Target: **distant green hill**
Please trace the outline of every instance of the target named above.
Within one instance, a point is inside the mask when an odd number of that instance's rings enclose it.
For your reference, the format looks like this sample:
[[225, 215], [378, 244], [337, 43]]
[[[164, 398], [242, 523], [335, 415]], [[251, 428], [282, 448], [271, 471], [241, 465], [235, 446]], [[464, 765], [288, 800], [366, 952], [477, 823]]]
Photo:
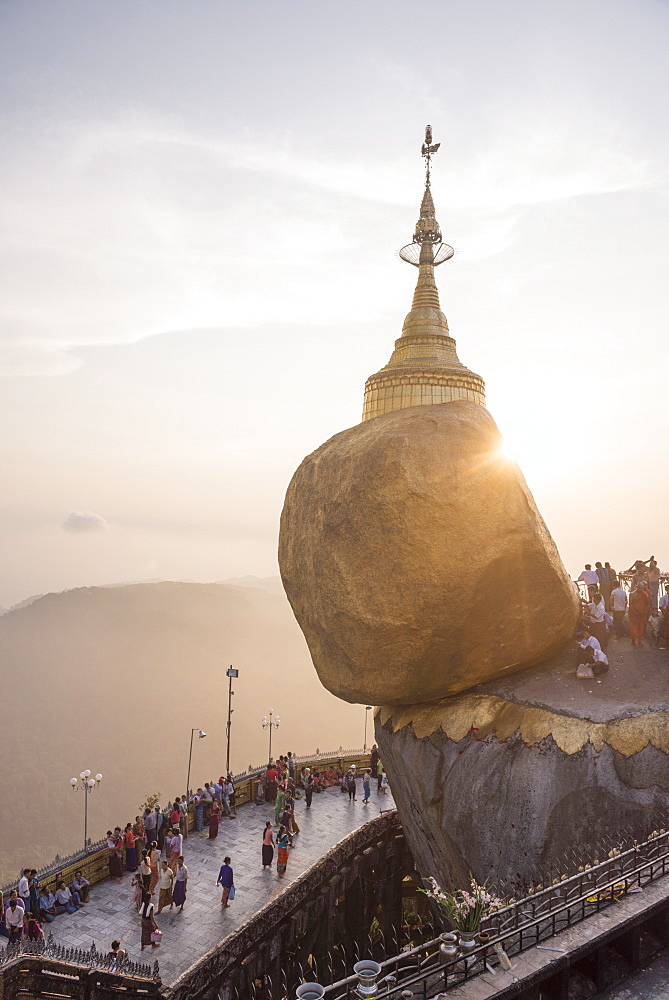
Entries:
[[236, 772], [266, 760], [268, 738], [259, 721], [272, 707], [282, 723], [273, 740], [273, 754], [362, 746], [365, 708], [341, 703], [320, 687], [303, 638], [285, 597], [261, 589], [226, 585], [167, 582], [79, 589], [45, 596], [0, 616], [0, 675], [2, 743], [6, 754], [0, 776], [0, 883], [14, 876], [19, 866], [38, 866], [79, 846], [83, 838], [83, 795], [70, 790], [69, 779], [86, 768], [103, 773], [103, 782], [89, 797], [89, 836], [98, 839], [110, 826], [134, 820], [139, 805], [150, 792], [161, 791], [165, 801], [185, 790], [191, 726], [202, 728], [209, 736], [193, 744], [192, 787], [218, 776], [225, 767], [225, 726], [227, 715], [227, 668], [231, 663], [240, 670], [233, 700], [232, 767]]

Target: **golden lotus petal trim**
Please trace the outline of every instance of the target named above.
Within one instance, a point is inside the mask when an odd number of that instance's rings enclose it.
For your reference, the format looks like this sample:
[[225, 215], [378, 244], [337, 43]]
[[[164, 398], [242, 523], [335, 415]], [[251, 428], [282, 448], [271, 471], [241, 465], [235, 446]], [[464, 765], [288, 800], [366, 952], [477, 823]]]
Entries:
[[466, 694], [437, 702], [403, 707], [380, 707], [375, 712], [383, 726], [390, 721], [394, 732], [411, 725], [417, 738], [424, 739], [441, 729], [449, 739], [457, 743], [473, 730], [480, 739], [493, 735], [500, 740], [507, 739], [517, 733], [524, 742], [534, 745], [550, 737], [563, 752], [569, 755], [579, 752], [589, 741], [598, 753], [606, 743], [625, 757], [634, 755], [650, 744], [669, 754], [669, 711], [659, 711], [598, 723], [548, 710], [510, 702], [493, 695], [481, 694]]

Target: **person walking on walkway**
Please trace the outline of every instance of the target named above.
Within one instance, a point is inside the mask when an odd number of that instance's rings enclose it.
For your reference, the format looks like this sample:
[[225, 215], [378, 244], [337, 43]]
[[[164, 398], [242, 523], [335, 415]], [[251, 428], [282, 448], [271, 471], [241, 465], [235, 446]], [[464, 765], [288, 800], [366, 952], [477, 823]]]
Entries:
[[283, 877], [286, 871], [289, 854], [289, 837], [285, 827], [281, 826], [278, 831], [276, 844], [277, 848], [277, 872], [279, 877]]
[[139, 872], [142, 882], [143, 889], [148, 891], [151, 879], [151, 867], [149, 859], [149, 855], [147, 850], [143, 850], [141, 862], [139, 868]]
[[383, 764], [380, 757], [377, 764], [376, 772], [377, 780], [377, 792], [381, 792], [382, 788], [382, 780], [384, 772]]
[[364, 794], [363, 799], [363, 804], [368, 804], [370, 798], [371, 792], [371, 770], [369, 769], [364, 772], [363, 777], [363, 790]]
[[309, 768], [305, 768], [302, 774], [302, 781], [305, 791], [306, 808], [311, 808], [314, 790], [314, 777]]
[[140, 908], [141, 926], [141, 951], [150, 944], [155, 948], [160, 943], [153, 938], [154, 933], [158, 932], [158, 926], [154, 914], [154, 907], [151, 901], [151, 893], [144, 893], [142, 905]]
[[133, 889], [133, 903], [134, 901], [136, 911], [139, 912], [143, 899], [145, 888], [140, 873], [136, 872], [133, 876], [131, 886]]
[[186, 897], [187, 888], [188, 870], [185, 865], [183, 857], [179, 857], [177, 861], [177, 869], [174, 881], [173, 902], [179, 908], [178, 912], [182, 913]]
[[131, 822], [127, 823], [124, 834], [125, 849], [126, 859], [125, 863], [126, 871], [133, 872], [137, 871], [136, 839]]
[[345, 779], [345, 783], [348, 794], [349, 801], [355, 801], [357, 788], [356, 780], [357, 776], [356, 771], [356, 766], [352, 764], [347, 773]]
[[154, 812], [156, 818], [155, 831], [156, 836], [155, 837], [158, 849], [162, 853], [166, 830], [165, 818], [159, 805], [155, 805]]
[[215, 800], [212, 804], [209, 815], [208, 834], [209, 840], [213, 840], [217, 838], [219, 829], [219, 824], [221, 812], [221, 807], [219, 801]]
[[148, 888], [148, 892], [152, 895], [159, 881], [160, 875], [159, 867], [160, 863], [160, 853], [158, 850], [156, 841], [153, 841], [150, 846], [149, 853], [149, 862], [151, 875]]
[[223, 864], [220, 869], [217, 881], [222, 887], [221, 905], [227, 909], [229, 906], [228, 900], [230, 895], [230, 891], [234, 884], [233, 870], [230, 866], [231, 857], [225, 856]]
[[632, 645], [643, 646], [643, 638], [646, 632], [647, 623], [651, 608], [650, 594], [643, 582], [639, 582], [629, 598], [629, 615], [630, 633], [632, 641]]
[[179, 830], [179, 827], [175, 827], [172, 836], [169, 848], [169, 858], [168, 863], [173, 872], [176, 873], [177, 861], [182, 854], [183, 850], [183, 837]]
[[275, 806], [274, 821], [276, 826], [279, 826], [284, 809], [284, 804], [286, 800], [286, 790], [282, 783], [277, 790], [275, 801]]
[[267, 821], [263, 832], [262, 847], [262, 860], [263, 870], [272, 866], [274, 852], [274, 840], [271, 821]]
[[610, 599], [615, 631], [616, 640], [622, 639], [625, 633], [624, 628], [624, 618], [628, 603], [627, 593], [619, 583], [612, 591]]
[[159, 884], [160, 889], [159, 896], [158, 914], [169, 905], [170, 909], [173, 908], [173, 896], [172, 887], [174, 875], [166, 860], [163, 860]]

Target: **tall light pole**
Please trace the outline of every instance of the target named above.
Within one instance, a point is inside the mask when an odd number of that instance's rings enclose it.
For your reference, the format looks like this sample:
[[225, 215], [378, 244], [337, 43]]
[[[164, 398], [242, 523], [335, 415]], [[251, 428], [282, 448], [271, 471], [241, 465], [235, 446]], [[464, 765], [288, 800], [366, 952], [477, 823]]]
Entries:
[[365, 709], [365, 730], [364, 739], [363, 750], [366, 751], [367, 747], [366, 741], [367, 735], [368, 713], [372, 710], [372, 706], [366, 704]]
[[272, 759], [272, 728], [278, 728], [280, 724], [280, 719], [278, 715], [273, 719], [273, 709], [269, 709], [269, 718], [263, 715], [261, 722], [263, 729], [269, 729], [269, 745], [268, 764]]
[[70, 784], [73, 791], [80, 790], [84, 792], [84, 851], [88, 843], [87, 827], [88, 797], [93, 788], [97, 788], [102, 778], [102, 774], [98, 773], [92, 778], [90, 769], [86, 769], [80, 773], [79, 779], [73, 777], [70, 780]]
[[226, 672], [229, 682], [228, 715], [226, 729], [227, 742], [226, 763], [226, 777], [230, 772], [230, 752], [231, 730], [231, 716], [233, 711], [231, 701], [234, 692], [232, 688], [232, 679], [238, 677], [239, 673], [238, 669], [233, 668], [232, 664]]
[[193, 742], [193, 736], [195, 732], [198, 732], [198, 738], [201, 739], [205, 738], [207, 734], [197, 727], [191, 729], [189, 758], [186, 794], [186, 804], [188, 800], [190, 788], [190, 778], [192, 754]]

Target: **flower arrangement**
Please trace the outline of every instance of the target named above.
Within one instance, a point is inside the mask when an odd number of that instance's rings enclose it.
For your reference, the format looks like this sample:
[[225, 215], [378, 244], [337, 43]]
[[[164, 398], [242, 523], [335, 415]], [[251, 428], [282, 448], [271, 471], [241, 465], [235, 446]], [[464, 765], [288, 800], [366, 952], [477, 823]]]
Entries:
[[505, 905], [504, 900], [495, 896], [489, 891], [487, 881], [480, 885], [470, 876], [470, 890], [457, 890], [453, 892], [445, 892], [439, 885], [433, 877], [424, 880], [429, 884], [429, 888], [420, 890], [439, 906], [456, 929], [462, 932], [475, 932], [484, 918], [497, 911]]

